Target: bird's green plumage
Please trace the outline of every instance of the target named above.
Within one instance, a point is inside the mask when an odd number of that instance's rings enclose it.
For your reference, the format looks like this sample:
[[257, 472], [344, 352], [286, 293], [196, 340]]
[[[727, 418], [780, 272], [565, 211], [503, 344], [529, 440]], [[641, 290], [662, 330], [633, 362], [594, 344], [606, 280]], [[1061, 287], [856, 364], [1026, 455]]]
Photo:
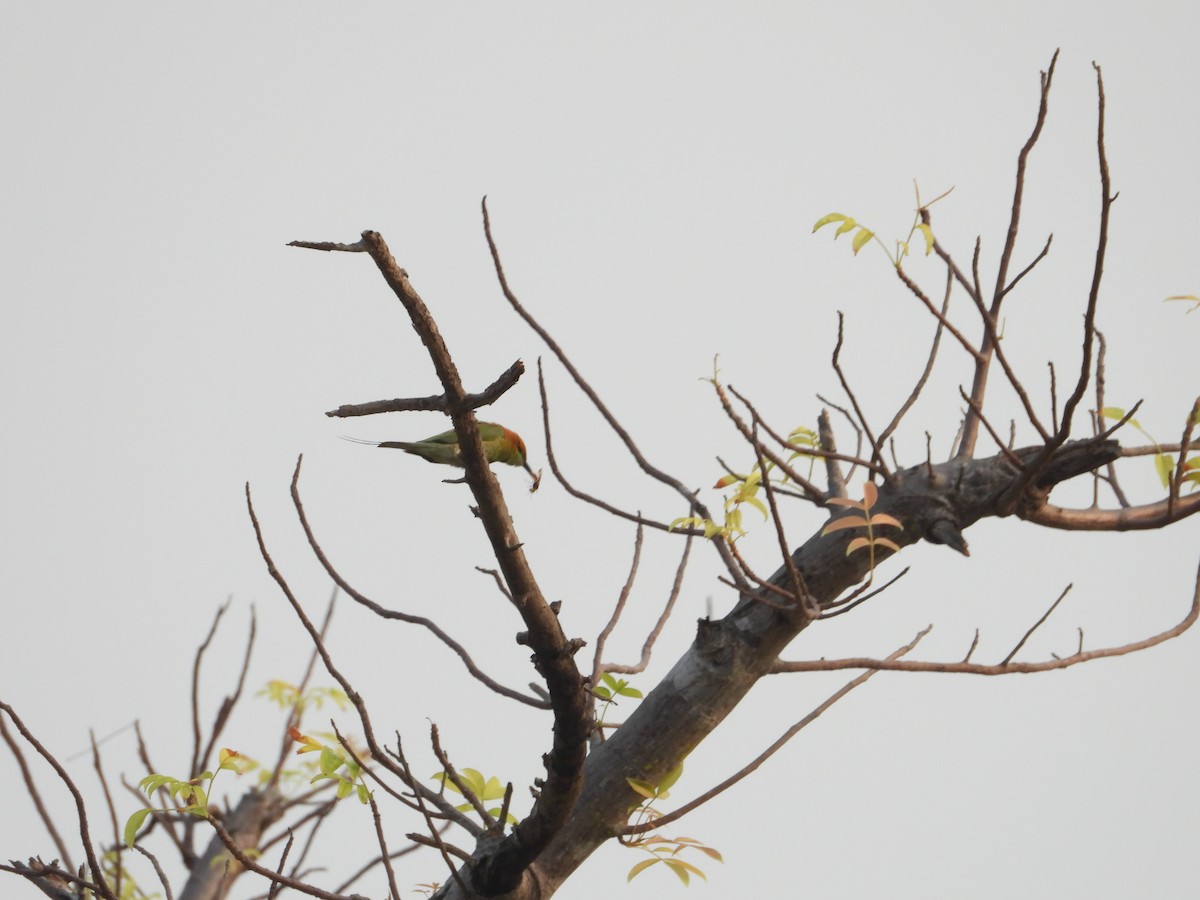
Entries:
[[[378, 447], [399, 449], [422, 458], [432, 463], [462, 467], [463, 463], [457, 433], [452, 429], [416, 442], [391, 441], [379, 443]], [[500, 462], [528, 469], [524, 442], [516, 433], [497, 424], [481, 422], [477, 424], [488, 462]]]

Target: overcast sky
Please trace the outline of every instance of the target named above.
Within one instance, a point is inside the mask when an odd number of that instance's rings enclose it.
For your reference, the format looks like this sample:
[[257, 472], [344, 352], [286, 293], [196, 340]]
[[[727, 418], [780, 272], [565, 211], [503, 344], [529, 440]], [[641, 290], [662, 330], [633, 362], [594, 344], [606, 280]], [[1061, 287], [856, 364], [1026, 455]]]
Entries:
[[[534, 367], [545, 349], [502, 301], [482, 236], [478, 203], [486, 193], [512, 287], [566, 348], [653, 462], [699, 488], [749, 459], [704, 382], [714, 363], [781, 428], [815, 424], [823, 396], [840, 397], [828, 364], [839, 309], [846, 313], [846, 365], [870, 416], [886, 421], [922, 369], [933, 322], [897, 284], [883, 253], [810, 231], [825, 212], [852, 214], [889, 240], [908, 233], [916, 178], [925, 197], [955, 188], [934, 210], [934, 229], [964, 262], [981, 234], [984, 282], [995, 275], [1018, 150], [1035, 119], [1038, 73], [1062, 47], [1044, 140], [1032, 158], [1019, 262], [1055, 233], [1051, 258], [1010, 298], [1004, 345], [1044, 411], [1049, 359], [1063, 375], [1075, 367], [1097, 223], [1094, 59], [1104, 67], [1116, 205], [1098, 323], [1109, 339], [1108, 396], [1160, 441], [1176, 441], [1199, 384], [1200, 317], [1162, 297], [1197, 292], [1197, 7], [1183, 2], [1098, 8], [1068, 3], [607, 4], [590, 13], [561, 4], [10, 4], [0, 18], [0, 248], [0, 382], [8, 424], [0, 470], [0, 695], [62, 760], [139, 718], [160, 771], [187, 776], [191, 656], [219, 604], [232, 599], [201, 690], [206, 720], [235, 677], [252, 604], [261, 637], [250, 683], [298, 679], [311, 647], [258, 558], [243, 499], [248, 480], [274, 557], [309, 610], [319, 613], [331, 586], [305, 546], [286, 491], [298, 454], [309, 517], [342, 574], [384, 605], [437, 618], [496, 678], [519, 687], [533, 678], [514, 613], [475, 567], [492, 565], [465, 493], [423, 462], [338, 439], [416, 439], [447, 427], [434, 413], [337, 422], [322, 413], [344, 403], [438, 392], [427, 357], [368, 258], [285, 248], [290, 239], [353, 241], [364, 228], [380, 230], [432, 310], [470, 388], [479, 390], [519, 357], [531, 371], [487, 416], [524, 433], [535, 469], [546, 466]], [[1146, 652], [1050, 674], [993, 679], [884, 673], [850, 695], [740, 786], [691, 816], [676, 829], [724, 852], [689, 897], [1192, 897], [1200, 796], [1196, 765], [1200, 634]], [[1196, 520], [1150, 535], [1065, 534], [1006, 519], [971, 529], [971, 559], [924, 544], [904, 552], [910, 575], [874, 603], [805, 632], [787, 656], [886, 655], [932, 622], [916, 658], [959, 660], [979, 627], [978, 660], [999, 661], [1069, 582], [1075, 589], [1020, 655], [1030, 660], [1103, 646], [1155, 634], [1186, 614], [1200, 550]], [[433, 719], [455, 761], [515, 782], [522, 815], [550, 735], [548, 721], [493, 696], [422, 635], [341, 604], [329, 645], [387, 735], [398, 728], [419, 771], [438, 770], [425, 738]], [[499, 473], [532, 564], [572, 636], [594, 639], [627, 576], [633, 530], [571, 500], [550, 477], [533, 497], [518, 469]], [[547, 361], [557, 453], [580, 487], [663, 520], [684, 514], [676, 498], [643, 477], [558, 365]], [[853, 674], [772, 677], [690, 759], [673, 797], [685, 802], [740, 767]], [[896, 445], [904, 465], [950, 448], [970, 370], [950, 345]], [[701, 547], [674, 620], [640, 686], [649, 689], [690, 642], [696, 618], [730, 608], [713, 553]], [[614, 846], [599, 851], [560, 894], [574, 899], [685, 896], [668, 872], [652, 870], [623, 886], [637, 853]], [[680, 542], [653, 535], [612, 658], [633, 659], [668, 589]], [[7, 751], [0, 751], [0, 858], [54, 857]], [[248, 699], [223, 742], [253, 757], [271, 757], [281, 721], [262, 700]], [[364, 813], [352, 809], [313, 862], [346, 873], [371, 852]], [[141, 777], [129, 731], [104, 744], [106, 771]], [[400, 869], [401, 888], [447, 877], [434, 854], [417, 855]], [[1161, 496], [1150, 462], [1127, 462], [1127, 488], [1142, 502]], [[775, 567], [775, 535], [759, 524], [742, 545], [761, 570]], [[70, 834], [69, 800], [44, 767], [37, 776]], [[820, 526], [822, 514], [807, 507], [788, 513], [796, 542]], [[68, 764], [105, 822], [88, 758]], [[932, 260], [912, 259], [910, 272], [935, 291], [945, 274]], [[393, 844], [420, 825], [391, 809]], [[3, 896], [41, 896], [10, 876]], [[1090, 502], [1087, 485], [1061, 494], [1063, 504]], [[1017, 412], [1001, 391], [996, 418]], [[382, 897], [380, 878], [357, 888]]]

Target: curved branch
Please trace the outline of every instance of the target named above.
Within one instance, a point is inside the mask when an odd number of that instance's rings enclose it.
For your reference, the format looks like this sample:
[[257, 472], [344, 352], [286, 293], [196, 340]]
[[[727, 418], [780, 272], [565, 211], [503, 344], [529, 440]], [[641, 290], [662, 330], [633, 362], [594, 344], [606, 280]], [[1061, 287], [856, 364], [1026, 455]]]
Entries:
[[393, 619], [425, 628], [460, 658], [468, 672], [477, 680], [498, 694], [540, 709], [549, 709], [551, 705], [544, 701], [503, 685], [491, 678], [478, 667], [466, 649], [430, 619], [386, 608], [362, 594], [349, 584], [328, 559], [314, 534], [299, 495], [297, 482], [293, 481], [293, 501], [299, 520], [314, 554], [334, 582], [350, 597], [384, 619]]
[[[552, 336], [522, 305], [508, 285], [497, 246], [492, 236], [486, 198], [481, 201], [485, 235], [502, 292], [513, 309], [542, 340], [555, 355], [581, 390], [621, 441], [642, 470], [649, 476], [673, 489], [702, 517], [711, 521], [712, 517], [706, 506], [697, 497], [695, 491], [690, 491], [677, 479], [654, 466], [645, 458], [629, 434], [599, 397], [588, 381], [584, 378]], [[717, 539], [712, 542], [727, 568], [733, 571], [734, 566], [723, 540]]]
[[[567, 480], [558, 465], [556, 456], [554, 452], [548, 410], [548, 396], [545, 385], [543, 369], [540, 356], [538, 362], [538, 380], [543, 416], [543, 429], [548, 463], [555, 478], [571, 496], [605, 511], [619, 518], [623, 518], [639, 525], [651, 527], [666, 532], [691, 536], [704, 534], [702, 530], [693, 528], [672, 528], [669, 524], [646, 518], [639, 513], [630, 513], [577, 488]], [[690, 505], [689, 512], [696, 508], [694, 503]]]
[[1121, 531], [1157, 529], [1200, 512], [1200, 491], [1185, 498], [1173, 501], [1169, 498], [1155, 503], [1110, 510], [1098, 509], [1069, 509], [1047, 504], [1027, 513], [1017, 513], [1025, 520], [1048, 527], [1067, 530], [1096, 531]]

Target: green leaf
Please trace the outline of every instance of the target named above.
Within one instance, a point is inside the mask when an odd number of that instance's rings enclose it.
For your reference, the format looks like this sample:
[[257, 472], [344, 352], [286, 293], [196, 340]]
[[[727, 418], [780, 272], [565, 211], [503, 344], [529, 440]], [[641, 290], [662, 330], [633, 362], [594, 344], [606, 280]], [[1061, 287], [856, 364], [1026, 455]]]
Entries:
[[862, 227], [852, 240], [852, 249], [855, 256], [862, 247], [874, 237], [874, 232]]
[[145, 808], [137, 811], [128, 819], [124, 829], [123, 835], [124, 841], [127, 847], [133, 847], [137, 834], [146, 818], [153, 810], [149, 808]]
[[320, 755], [319, 768], [322, 774], [329, 775], [334, 773], [343, 765], [345, 761], [341, 754], [327, 746], [322, 748]]
[[482, 795], [486, 783], [484, 775], [478, 770], [471, 768], [465, 768], [462, 772], [460, 776], [468, 788], [478, 796]]
[[336, 789], [336, 795], [339, 800], [345, 798], [350, 795], [354, 788], [354, 784], [348, 781], [339, 779], [337, 788]]
[[845, 217], [842, 225], [838, 229], [835, 234], [835, 240], [843, 234], [853, 230], [859, 225], [853, 217]]
[[505, 793], [505, 788], [498, 778], [494, 776], [488, 779], [486, 784], [478, 795], [481, 800], [492, 800], [502, 798]]
[[1173, 457], [1161, 451], [1155, 455], [1155, 465], [1164, 488], [1170, 485], [1171, 480], [1175, 466]]
[[835, 213], [830, 213], [818, 220], [814, 225], [812, 231], [814, 233], [824, 226], [833, 222], [844, 221], [847, 217], [841, 214]]
[[369, 805], [371, 793], [365, 784], [360, 782], [356, 788], [358, 799], [364, 805]]
[[[1103, 417], [1109, 419], [1116, 421], [1120, 421], [1125, 416], [1126, 412], [1123, 408], [1109, 406], [1103, 408], [1100, 412]], [[1136, 419], [1129, 419], [1127, 423], [1139, 430], [1143, 430]]]
[[644, 781], [627, 777], [626, 780], [628, 784], [634, 792], [649, 800], [655, 800], [657, 795], [654, 786]]
[[169, 776], [158, 774], [151, 774], [140, 780], [137, 787], [149, 796], [168, 783], [176, 780]]
[[676, 783], [683, 773], [683, 763], [681, 762], [671, 769], [659, 782], [657, 786], [661, 796], [665, 796], [662, 792], [670, 788]]

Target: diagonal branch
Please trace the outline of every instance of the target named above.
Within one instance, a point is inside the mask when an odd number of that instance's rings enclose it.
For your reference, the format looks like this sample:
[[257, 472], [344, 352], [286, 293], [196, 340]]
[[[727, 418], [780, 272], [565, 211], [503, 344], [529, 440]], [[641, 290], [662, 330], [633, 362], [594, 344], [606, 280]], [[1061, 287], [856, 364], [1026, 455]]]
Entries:
[[476, 419], [470, 407], [456, 365], [426, 305], [410, 283], [407, 272], [397, 264], [381, 234], [365, 230], [361, 240], [384, 279], [407, 312], [414, 329], [428, 353], [447, 398], [447, 409], [458, 437], [466, 479], [476, 503], [477, 512], [526, 630], [518, 639], [533, 651], [535, 667], [547, 683], [555, 722], [551, 749], [545, 757], [547, 777], [534, 811], [501, 842], [482, 847], [472, 874], [483, 893], [499, 894], [517, 887], [527, 868], [567, 820], [581, 789], [582, 771], [591, 726], [583, 680], [572, 655], [579, 646], [565, 637], [557, 616], [544, 597], [525, 556], [505, 500], [483, 450]]

